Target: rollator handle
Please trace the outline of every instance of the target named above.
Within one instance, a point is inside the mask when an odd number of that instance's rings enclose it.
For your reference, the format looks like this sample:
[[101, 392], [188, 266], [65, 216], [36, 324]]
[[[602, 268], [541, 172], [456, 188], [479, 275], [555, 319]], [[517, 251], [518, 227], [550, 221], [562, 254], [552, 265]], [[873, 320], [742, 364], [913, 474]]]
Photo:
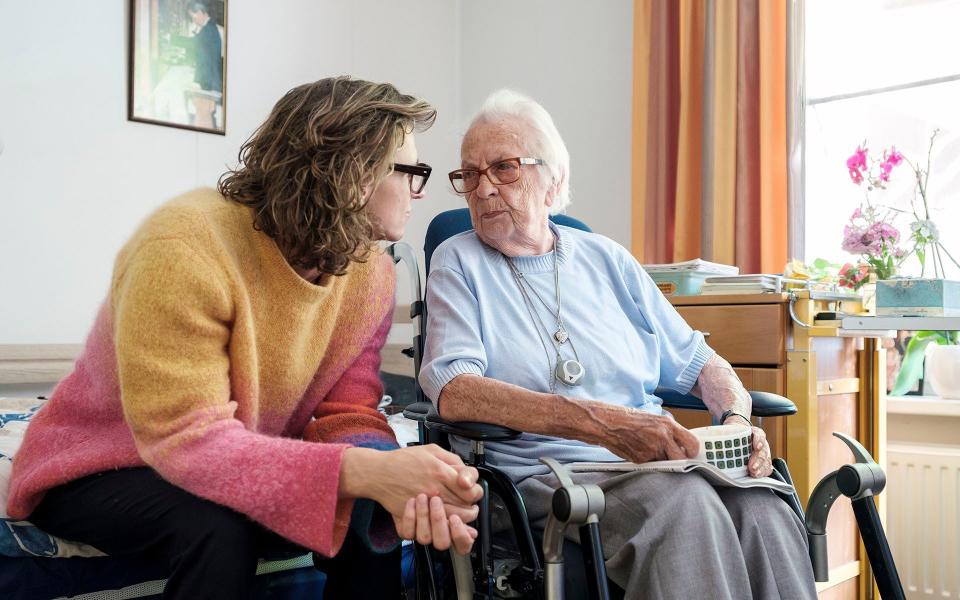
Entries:
[[827, 517], [836, 499], [842, 494], [851, 499], [856, 519], [877, 583], [882, 599], [901, 599], [905, 597], [887, 540], [882, 527], [873, 497], [885, 488], [886, 480], [885, 473], [865, 448], [854, 438], [838, 432], [832, 433], [849, 447], [855, 459], [856, 463], [841, 466], [818, 483], [808, 501], [805, 522], [809, 543], [809, 550], [816, 582], [829, 581], [826, 528]]
[[563, 556], [564, 532], [569, 524], [578, 525], [590, 596], [597, 600], [608, 600], [609, 594], [604, 560], [600, 543], [599, 520], [605, 512], [605, 498], [602, 490], [595, 484], [574, 484], [565, 467], [552, 458], [541, 458], [540, 461], [548, 466], [561, 483], [561, 487], [554, 492], [550, 513], [544, 530], [543, 547], [545, 563], [545, 574], [544, 583], [546, 600], [560, 600], [564, 599]]

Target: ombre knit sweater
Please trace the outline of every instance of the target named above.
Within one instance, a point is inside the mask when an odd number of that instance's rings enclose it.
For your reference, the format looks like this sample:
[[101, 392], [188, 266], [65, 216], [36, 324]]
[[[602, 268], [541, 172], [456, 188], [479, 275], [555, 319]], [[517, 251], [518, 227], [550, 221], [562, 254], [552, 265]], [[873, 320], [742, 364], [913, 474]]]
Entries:
[[[396, 447], [395, 436], [376, 407], [383, 391], [379, 379], [380, 350], [391, 325], [395, 282], [392, 261], [378, 253], [365, 263], [352, 263], [348, 273], [320, 287], [307, 282], [290, 267], [271, 238], [253, 228], [251, 210], [203, 188], [174, 199], [149, 217], [118, 255], [109, 293], [72, 373], [61, 382], [30, 425], [13, 465], [8, 514], [26, 520], [48, 489], [90, 474], [121, 468], [149, 466], [174, 485], [245, 514], [288, 539], [328, 556], [338, 552], [355, 504], [337, 497], [342, 450], [353, 444], [384, 449]], [[374, 547], [390, 546], [396, 539], [388, 518], [369, 537]], [[354, 520], [367, 534], [373, 505], [368, 500]]]

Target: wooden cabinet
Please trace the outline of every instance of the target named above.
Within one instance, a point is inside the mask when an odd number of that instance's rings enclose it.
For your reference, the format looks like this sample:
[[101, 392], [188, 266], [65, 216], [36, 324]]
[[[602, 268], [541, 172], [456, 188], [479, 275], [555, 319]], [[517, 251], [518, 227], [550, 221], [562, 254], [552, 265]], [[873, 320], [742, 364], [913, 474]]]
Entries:
[[[768, 391], [787, 396], [799, 407], [796, 416], [763, 419], [761, 425], [767, 434], [774, 454], [787, 460], [802, 502], [806, 503], [814, 485], [826, 474], [853, 460], [847, 447], [831, 434], [837, 430], [862, 441], [882, 466], [885, 423], [882, 408], [884, 388], [883, 351], [873, 339], [849, 335], [835, 327], [803, 327], [791, 319], [791, 307], [801, 322], [810, 323], [815, 311], [838, 308], [811, 300], [805, 292], [792, 301], [787, 295], [698, 296], [670, 298], [678, 311], [692, 327], [705, 333], [708, 344], [733, 365], [737, 374], [749, 390]], [[828, 546], [831, 581], [818, 586], [821, 598], [864, 598], [872, 591], [866, 556], [861, 546], [849, 499], [839, 498], [828, 520]], [[673, 411], [681, 423], [689, 427], [709, 425], [709, 415], [694, 411]]]
[[745, 305], [734, 308], [730, 305], [678, 306], [677, 310], [692, 327], [703, 332], [711, 346], [733, 365], [782, 365], [785, 361], [785, 347], [786, 317], [783, 306], [776, 304]]

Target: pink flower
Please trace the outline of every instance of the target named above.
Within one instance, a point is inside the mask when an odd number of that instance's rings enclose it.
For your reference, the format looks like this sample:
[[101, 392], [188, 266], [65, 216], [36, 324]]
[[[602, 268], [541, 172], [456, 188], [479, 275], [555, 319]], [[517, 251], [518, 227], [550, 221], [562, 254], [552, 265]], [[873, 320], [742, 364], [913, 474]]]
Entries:
[[857, 219], [862, 217], [862, 212], [860, 207], [857, 207], [854, 211], [851, 216], [851, 220]]
[[838, 273], [838, 282], [841, 286], [855, 289], [859, 287], [864, 280], [869, 276], [869, 268], [866, 264], [861, 264], [855, 267], [849, 263], [845, 263]]
[[873, 251], [873, 246], [876, 241], [874, 236], [869, 230], [849, 225], [844, 226], [844, 237], [842, 243], [842, 249], [852, 254], [871, 254]]
[[885, 182], [889, 181], [889, 174], [892, 167], [887, 163], [885, 162], [880, 165], [881, 174], [880, 172], [880, 179]]
[[859, 185], [863, 180], [863, 174], [867, 169], [867, 149], [859, 146], [854, 154], [847, 159], [846, 163], [851, 179], [854, 183]]
[[896, 166], [900, 164], [903, 160], [903, 155], [892, 146], [889, 151], [890, 152], [884, 151], [884, 161], [892, 165], [890, 166]]
[[899, 239], [900, 235], [899, 231], [893, 226], [887, 223], [881, 222], [876, 222], [869, 228], [868, 232], [870, 233], [871, 237], [881, 241], [888, 241], [892, 244], [896, 244]]
[[850, 263], [845, 263], [838, 272], [839, 286], [853, 288], [854, 284], [851, 277], [852, 273], [853, 267]]
[[894, 167], [900, 164], [903, 160], [903, 155], [896, 150], [894, 146], [888, 151], [884, 151], [884, 159], [880, 165], [880, 179], [885, 182], [889, 181], [890, 173]]
[[860, 146], [859, 145], [854, 154], [847, 159], [847, 165], [848, 169], [866, 170], [867, 166], [867, 149]]

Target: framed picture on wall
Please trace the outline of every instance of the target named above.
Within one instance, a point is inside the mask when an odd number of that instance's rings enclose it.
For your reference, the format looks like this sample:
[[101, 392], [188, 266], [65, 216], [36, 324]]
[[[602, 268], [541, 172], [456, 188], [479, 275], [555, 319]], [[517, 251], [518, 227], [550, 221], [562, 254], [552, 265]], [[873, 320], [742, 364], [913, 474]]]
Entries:
[[128, 120], [225, 135], [226, 117], [227, 0], [130, 0], [129, 66], [128, 81]]

